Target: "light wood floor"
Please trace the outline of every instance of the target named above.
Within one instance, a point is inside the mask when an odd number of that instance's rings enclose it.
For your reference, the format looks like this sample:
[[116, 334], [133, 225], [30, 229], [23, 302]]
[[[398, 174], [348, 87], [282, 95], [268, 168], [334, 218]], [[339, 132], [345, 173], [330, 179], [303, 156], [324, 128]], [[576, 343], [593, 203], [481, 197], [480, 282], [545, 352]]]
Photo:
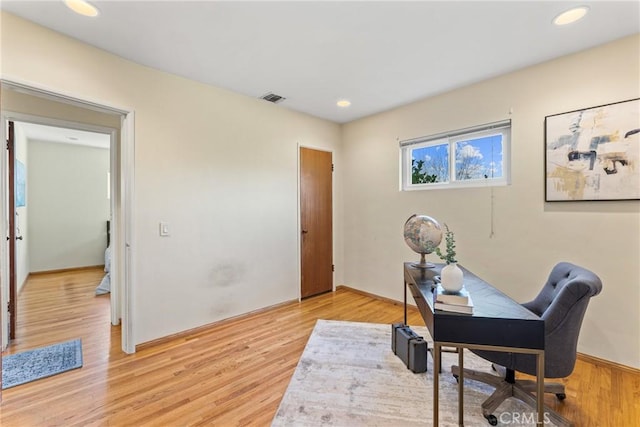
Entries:
[[[109, 325], [109, 296], [95, 297], [94, 291], [104, 273], [100, 269], [33, 276], [28, 282], [19, 300], [18, 340], [10, 346], [6, 354], [78, 337], [82, 338], [84, 366], [80, 369], [3, 391], [0, 422], [3, 427], [109, 425], [114, 426], [269, 425], [317, 318], [384, 323], [402, 321], [402, 307], [345, 289], [225, 322], [206, 330], [144, 348], [131, 356], [120, 352], [120, 330]], [[640, 418], [640, 374], [579, 360], [574, 373], [567, 381], [567, 399], [559, 405], [551, 395], [546, 400], [578, 426], [638, 426]], [[418, 312], [412, 311], [409, 324], [423, 325]]]

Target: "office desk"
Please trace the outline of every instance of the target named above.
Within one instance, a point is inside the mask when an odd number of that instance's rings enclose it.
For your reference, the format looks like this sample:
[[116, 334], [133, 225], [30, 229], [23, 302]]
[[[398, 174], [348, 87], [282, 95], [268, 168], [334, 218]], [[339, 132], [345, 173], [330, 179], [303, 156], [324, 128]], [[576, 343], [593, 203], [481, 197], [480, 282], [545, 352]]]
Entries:
[[463, 348], [535, 354], [537, 362], [537, 425], [543, 425], [544, 419], [543, 393], [544, 385], [544, 321], [539, 317], [489, 284], [462, 267], [464, 274], [464, 285], [474, 302], [474, 311], [472, 315], [460, 314], [434, 310], [434, 278], [439, 275], [444, 264], [436, 264], [436, 268], [426, 269], [413, 268], [412, 263], [404, 263], [404, 293], [405, 325], [407, 320], [406, 308], [408, 287], [412, 295], [434, 342], [433, 356], [434, 360], [434, 403], [433, 412], [434, 426], [438, 426], [440, 356], [442, 347], [453, 347], [458, 349], [458, 364], [460, 368], [458, 387], [459, 400], [458, 405], [459, 425], [463, 425]]

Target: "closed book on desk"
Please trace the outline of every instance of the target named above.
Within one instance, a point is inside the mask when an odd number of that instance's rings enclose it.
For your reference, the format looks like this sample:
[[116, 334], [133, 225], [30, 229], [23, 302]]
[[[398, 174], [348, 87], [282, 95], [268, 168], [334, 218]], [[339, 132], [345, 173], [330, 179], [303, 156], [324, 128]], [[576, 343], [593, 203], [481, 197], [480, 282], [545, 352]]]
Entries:
[[467, 292], [466, 299], [466, 303], [450, 303], [439, 301], [439, 299], [444, 295], [437, 292], [435, 296], [434, 307], [437, 310], [466, 314], [473, 314], [473, 302], [470, 295]]
[[450, 304], [435, 302], [434, 306], [435, 310], [464, 314], [473, 314], [473, 306], [460, 305]]
[[465, 288], [463, 288], [458, 292], [454, 293], [445, 291], [440, 282], [437, 287], [436, 296], [436, 302], [460, 305], [468, 305], [469, 301], [469, 294]]

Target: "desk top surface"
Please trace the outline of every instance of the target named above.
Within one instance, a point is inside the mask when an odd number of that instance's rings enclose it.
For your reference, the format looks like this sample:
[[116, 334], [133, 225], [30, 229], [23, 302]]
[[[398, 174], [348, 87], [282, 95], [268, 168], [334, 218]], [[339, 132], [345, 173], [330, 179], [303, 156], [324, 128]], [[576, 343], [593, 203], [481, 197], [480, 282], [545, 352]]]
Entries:
[[[474, 306], [474, 311], [472, 317], [511, 318], [523, 320], [541, 320], [538, 316], [505, 294], [463, 267], [459, 265], [464, 274], [463, 284], [471, 296]], [[409, 274], [433, 310], [433, 289], [435, 276], [439, 276], [444, 264], [436, 264], [434, 268], [426, 269], [420, 269], [412, 266], [413, 263], [405, 263], [405, 274]], [[437, 311], [437, 313], [458, 315], [459, 314], [444, 312]]]
[[412, 263], [404, 263], [405, 281], [410, 287], [419, 309], [434, 340], [454, 342], [462, 342], [503, 346], [534, 348], [544, 348], [544, 320], [468, 270], [462, 267], [464, 275], [463, 284], [471, 296], [474, 306], [473, 314], [458, 314], [433, 309], [434, 300], [433, 290], [435, 277], [440, 275], [443, 264], [436, 264], [434, 268], [424, 269], [413, 267]]

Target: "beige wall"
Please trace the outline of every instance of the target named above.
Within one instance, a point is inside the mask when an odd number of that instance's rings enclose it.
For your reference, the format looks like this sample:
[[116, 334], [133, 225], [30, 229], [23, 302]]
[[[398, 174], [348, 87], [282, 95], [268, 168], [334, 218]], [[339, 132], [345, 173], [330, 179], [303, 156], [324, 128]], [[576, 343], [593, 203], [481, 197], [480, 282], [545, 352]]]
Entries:
[[[345, 171], [345, 283], [358, 289], [396, 299], [402, 299], [402, 262], [418, 258], [404, 243], [401, 232], [404, 221], [413, 213], [428, 214], [449, 225], [456, 233], [460, 262], [519, 301], [527, 300], [536, 295], [553, 265], [560, 260], [572, 261], [594, 270], [604, 281], [603, 293], [591, 301], [581, 332], [579, 351], [634, 367], [640, 367], [640, 201], [561, 203], [544, 203], [544, 119], [547, 115], [634, 98], [640, 95], [640, 36], [634, 36], [604, 46], [519, 71], [345, 125], [343, 132]], [[512, 118], [512, 186], [503, 187], [399, 192], [399, 140]], [[494, 235], [490, 237], [493, 208]]]
[[[134, 337], [136, 344], [298, 297], [297, 152], [298, 144], [333, 150], [336, 167], [341, 165], [341, 138], [339, 125], [294, 112], [278, 106], [140, 66], [8, 14], [2, 13], [2, 77], [32, 84], [86, 99], [135, 110], [135, 230]], [[341, 173], [338, 169], [335, 175], [336, 283], [342, 283]], [[158, 231], [159, 220], [170, 223], [171, 237], [160, 237]]]
[[37, 118], [41, 117], [63, 121], [98, 126], [106, 128], [121, 129], [121, 120], [119, 114], [108, 114], [74, 106], [42, 97], [28, 94], [13, 90], [2, 90], [0, 101], [0, 106], [5, 114], [7, 112], [13, 113], [26, 114]]
[[28, 144], [28, 207], [29, 262], [30, 272], [46, 271], [100, 265], [104, 264], [105, 250], [107, 245], [106, 222], [110, 217], [110, 201], [107, 197], [107, 175], [110, 165], [110, 154], [108, 149], [69, 144], [30, 140]]

